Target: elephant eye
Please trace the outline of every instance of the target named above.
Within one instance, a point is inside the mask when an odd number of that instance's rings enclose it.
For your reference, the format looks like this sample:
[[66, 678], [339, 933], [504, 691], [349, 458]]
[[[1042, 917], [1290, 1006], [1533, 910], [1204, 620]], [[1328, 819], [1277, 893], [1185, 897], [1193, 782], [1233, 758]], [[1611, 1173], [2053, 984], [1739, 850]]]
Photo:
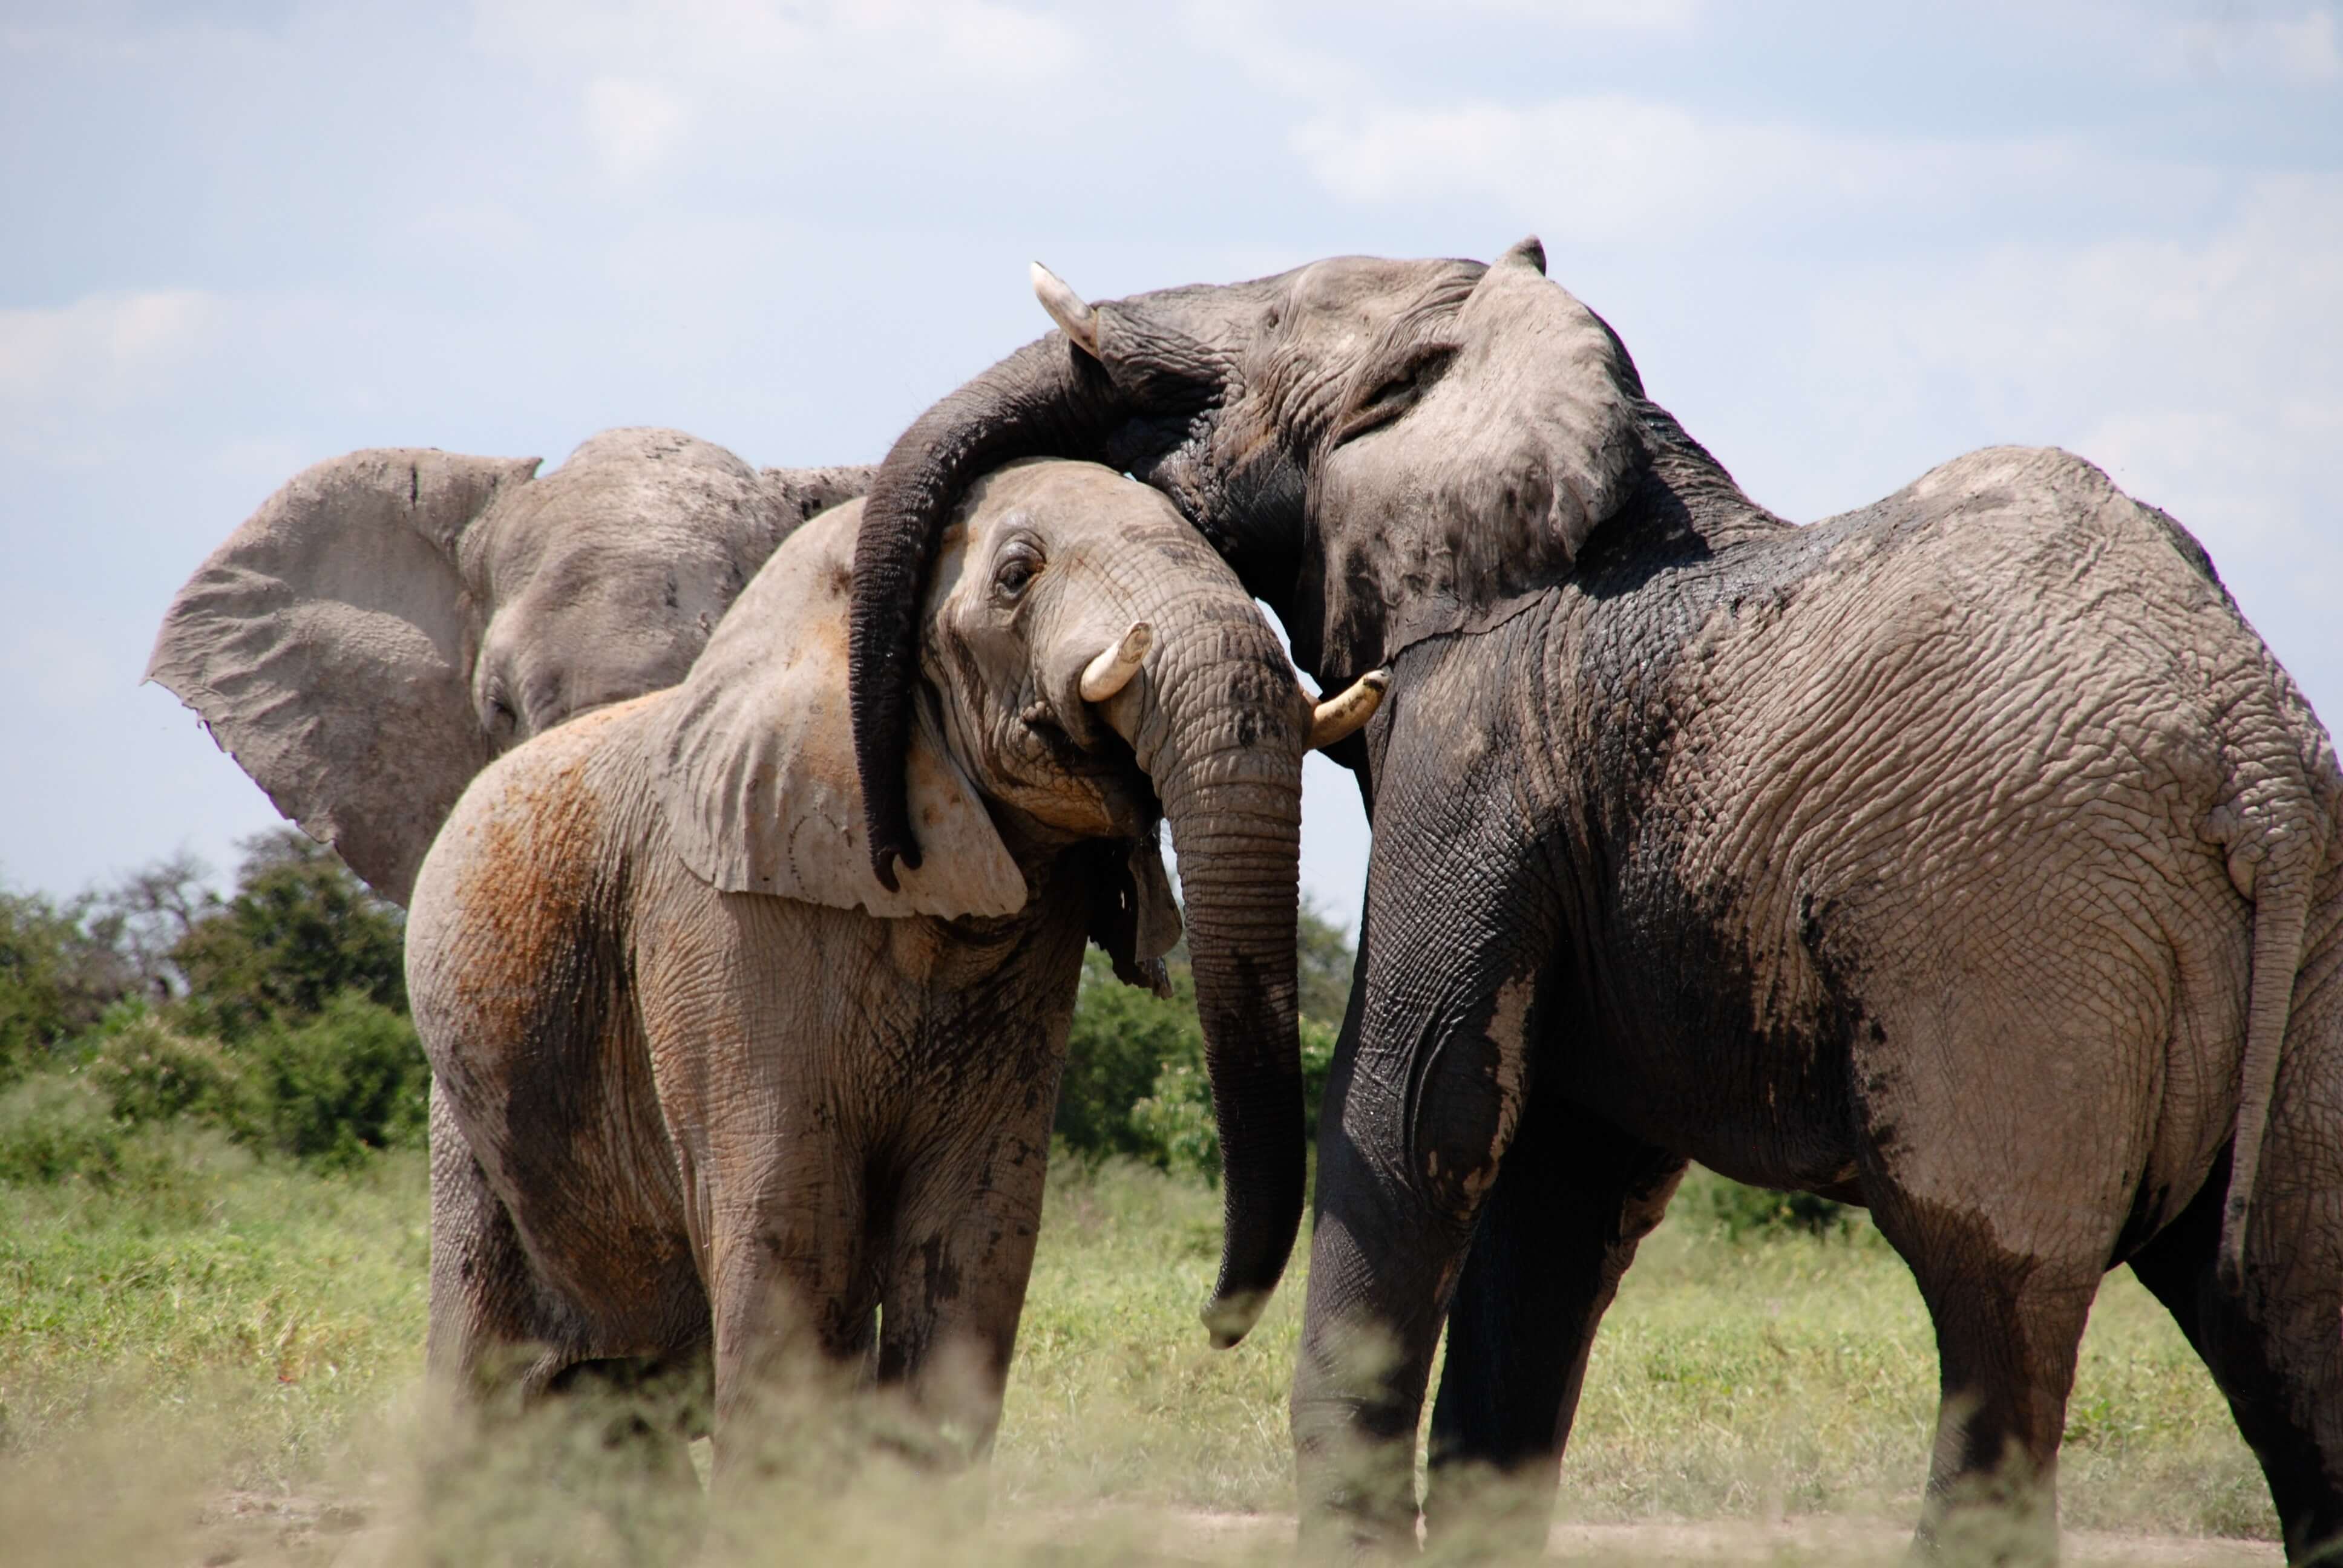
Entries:
[[1372, 378], [1363, 378], [1362, 384], [1368, 388], [1364, 396], [1355, 398], [1337, 429], [1334, 444], [1338, 445], [1393, 420], [1409, 409], [1448, 367], [1456, 353], [1455, 345], [1435, 343], [1419, 346]]
[[994, 587], [996, 596], [1005, 601], [1013, 601], [1020, 598], [1042, 567], [1043, 562], [1038, 552], [1028, 546], [1020, 545], [1005, 552], [996, 569]]

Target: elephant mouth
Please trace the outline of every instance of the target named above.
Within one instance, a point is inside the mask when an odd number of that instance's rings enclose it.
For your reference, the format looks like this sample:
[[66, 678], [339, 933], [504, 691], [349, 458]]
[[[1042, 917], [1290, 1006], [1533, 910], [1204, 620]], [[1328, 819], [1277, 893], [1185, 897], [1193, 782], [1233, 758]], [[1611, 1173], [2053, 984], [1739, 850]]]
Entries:
[[[1017, 766], [1009, 771], [1025, 780], [1037, 797], [1063, 801], [1071, 793], [1090, 809], [1077, 812], [1082, 831], [1094, 830], [1093, 813], [1103, 815], [1116, 837], [1135, 837], [1152, 830], [1164, 813], [1154, 782], [1141, 765], [1131, 746], [1109, 725], [1092, 722], [1086, 737], [1077, 739], [1048, 700], [1036, 700], [1019, 714], [1011, 749], [1017, 753]], [[1028, 805], [1027, 809], [1049, 821], [1059, 813]]]

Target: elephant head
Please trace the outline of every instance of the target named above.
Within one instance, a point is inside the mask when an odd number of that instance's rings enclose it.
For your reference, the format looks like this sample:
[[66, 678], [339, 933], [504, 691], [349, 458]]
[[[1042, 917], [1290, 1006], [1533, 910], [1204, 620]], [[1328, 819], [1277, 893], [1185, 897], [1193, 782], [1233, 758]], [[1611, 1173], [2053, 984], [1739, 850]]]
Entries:
[[1093, 930], [1127, 971], [1168, 950], [1180, 926], [1154, 848], [1159, 816], [1176, 845], [1192, 963], [1224, 1158], [1226, 1226], [1222, 1270], [1206, 1321], [1222, 1344], [1242, 1337], [1283, 1270], [1303, 1197], [1302, 1095], [1295, 1019], [1295, 922], [1302, 755], [1366, 721], [1375, 686], [1312, 708], [1273, 633], [1234, 575], [1158, 492], [1092, 464], [1026, 463], [977, 480], [956, 509], [921, 603], [906, 799], [931, 854], [885, 890], [870, 879], [844, 678], [851, 556], [863, 517], [852, 503], [812, 522], [755, 580], [674, 699], [656, 750], [664, 810], [684, 862], [720, 890], [779, 895], [886, 916], [1001, 917], [1025, 907], [1031, 872], [1076, 840], [1103, 839], [1134, 845], [1111, 910], [1092, 906]]
[[1388, 659], [1413, 640], [1466, 624], [1491, 604], [1566, 574], [1592, 532], [1627, 503], [1649, 461], [1654, 417], [1625, 349], [1597, 316], [1544, 276], [1543, 249], [1527, 239], [1494, 263], [1339, 257], [1247, 284], [1176, 288], [1091, 306], [1037, 266], [1036, 289], [1058, 327], [931, 407], [897, 443], [873, 480], [858, 549], [853, 651], [858, 754], [871, 785], [873, 864], [884, 879], [896, 858], [917, 864], [917, 834], [899, 808], [911, 629], [903, 607], [915, 602], [938, 530], [969, 477], [1011, 457], [1043, 452], [1100, 459], [1162, 487], [1285, 623], [1299, 663], [1323, 678], [1345, 678]]
[[382, 894], [404, 904], [424, 852], [468, 780], [499, 751], [575, 714], [680, 680], [738, 592], [803, 518], [863, 489], [870, 469], [754, 470], [728, 451], [672, 430], [618, 429], [590, 437], [551, 474], [533, 478], [540, 460], [482, 457], [410, 448], [361, 450], [312, 467], [281, 487], [198, 568], [168, 607], [146, 673], [185, 700], [284, 814], [327, 843]]

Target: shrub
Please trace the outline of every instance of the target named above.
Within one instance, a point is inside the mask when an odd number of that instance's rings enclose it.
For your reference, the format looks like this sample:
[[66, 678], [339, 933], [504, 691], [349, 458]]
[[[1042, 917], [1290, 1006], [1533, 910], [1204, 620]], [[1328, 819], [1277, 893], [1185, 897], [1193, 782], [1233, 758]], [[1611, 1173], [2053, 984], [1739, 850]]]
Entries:
[[[1146, 1097], [1133, 1104], [1128, 1117], [1140, 1146], [1132, 1151], [1166, 1171], [1200, 1175], [1217, 1185], [1221, 1171], [1221, 1153], [1212, 1103], [1199, 1039], [1193, 1053], [1165, 1061]], [[1305, 1137], [1314, 1145], [1321, 1106], [1339, 1030], [1321, 1020], [1305, 1017], [1300, 1020], [1300, 1043], [1303, 1078]]]
[[1823, 1239], [1852, 1231], [1854, 1211], [1845, 1205], [1812, 1193], [1775, 1191], [1745, 1185], [1711, 1173], [1705, 1184], [1705, 1211], [1732, 1241], [1737, 1241], [1775, 1235], [1802, 1234]]
[[232, 1049], [241, 1074], [233, 1130], [241, 1140], [325, 1168], [342, 1168], [359, 1162], [369, 1150], [421, 1145], [427, 1120], [428, 1068], [412, 1023], [362, 992], [349, 990], [334, 998], [316, 1018], [266, 1024]]
[[126, 1129], [111, 1116], [102, 1098], [85, 1082], [59, 1072], [44, 1072], [29, 1077], [0, 1097], [0, 1183], [55, 1183], [75, 1179], [108, 1186], [124, 1172]]
[[1175, 998], [1168, 1001], [1116, 980], [1106, 955], [1094, 950], [1087, 952], [1053, 1127], [1054, 1132], [1072, 1152], [1094, 1158], [1111, 1154], [1141, 1155], [1148, 1151], [1150, 1136], [1132, 1125], [1132, 1108], [1151, 1093], [1167, 1060], [1202, 1062], [1202, 1038], [1185, 965], [1173, 973]]
[[215, 1041], [179, 1033], [140, 1003], [126, 1003], [111, 1010], [94, 1037], [95, 1050], [87, 1067], [88, 1078], [118, 1121], [133, 1126], [191, 1114], [213, 1121], [234, 1121], [240, 1080], [236, 1065]]
[[55, 1063], [61, 1047], [96, 1023], [106, 1007], [135, 987], [136, 980], [120, 958], [87, 929], [88, 899], [63, 907], [42, 896], [0, 893], [0, 1086]]
[[169, 955], [189, 988], [182, 1010], [188, 1029], [232, 1042], [274, 1023], [317, 1016], [340, 994], [353, 990], [396, 1014], [406, 1011], [402, 918], [397, 909], [375, 896], [331, 851], [290, 828], [249, 839], [236, 892], [222, 908], [194, 921]]

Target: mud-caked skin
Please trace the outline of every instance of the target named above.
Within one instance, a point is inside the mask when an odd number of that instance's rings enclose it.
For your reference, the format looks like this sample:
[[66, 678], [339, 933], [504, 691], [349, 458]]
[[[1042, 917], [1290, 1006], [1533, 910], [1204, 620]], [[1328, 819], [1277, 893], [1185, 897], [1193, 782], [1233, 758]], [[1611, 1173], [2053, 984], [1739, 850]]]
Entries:
[[[1292, 986], [1300, 765], [1312, 714], [1272, 633], [1232, 575], [1154, 491], [1086, 464], [1012, 467], [978, 489], [926, 607], [924, 715], [910, 796], [932, 853], [890, 894], [869, 880], [844, 706], [846, 595], [857, 502], [808, 523], [766, 563], [682, 686], [573, 719], [499, 759], [464, 794], [422, 868], [407, 929], [409, 991], [434, 1074], [431, 1369], [456, 1388], [557, 1389], [582, 1369], [712, 1362], [719, 1477], [757, 1453], [737, 1422], [775, 1379], [874, 1378], [902, 1394], [954, 1453], [981, 1453], [991, 1436], [1033, 1251], [1055, 1096], [1086, 939], [1098, 939], [1130, 980], [1155, 980], [1182, 925], [1155, 849], [1159, 819], [1176, 835], [1196, 970], [1284, 977], [1206, 1009], [1209, 1066], [1232, 1107], [1299, 1129], [1301, 1097]], [[1298, 1151], [1291, 1192], [1252, 1188], [1252, 1224], [1292, 1238], [1302, 1205]], [[1110, 679], [1096, 669], [1137, 621], [1152, 629], [1143, 659]]]
[[1413, 1550], [1413, 1448], [1439, 1332], [1451, 1336], [1432, 1425], [1428, 1528], [1442, 1537], [1539, 1543], [1596, 1323], [1691, 1158], [1743, 1180], [1863, 1202], [1914, 1271], [1937, 1329], [1944, 1394], [1921, 1530], [1924, 1544], [1984, 1529], [2005, 1556], [2056, 1555], [2052, 1478], [2084, 1316], [2104, 1271], [2128, 1261], [2203, 1355], [2266, 1471], [2291, 1558], [2343, 1536], [2343, 789], [2330, 741], [2184, 530], [2064, 452], [2000, 447], [1957, 459], [1873, 507], [1801, 528], [1765, 512], [1655, 404], [1609, 327], [1551, 282], [1534, 240], [1491, 264], [1337, 257], [1271, 278], [1090, 304], [1045, 275], [1039, 292], [1060, 327], [930, 409], [874, 477], [857, 558], [857, 721], [866, 776], [890, 762], [890, 620], [875, 588], [917, 569], [970, 455], [1095, 451], [1165, 489], [1281, 616], [1301, 664], [1323, 680], [1390, 662], [1393, 698], [1344, 760], [1357, 770], [1374, 828], [1356, 984], [1321, 1118], [1317, 1221], [1293, 1408], [1306, 1531]]

